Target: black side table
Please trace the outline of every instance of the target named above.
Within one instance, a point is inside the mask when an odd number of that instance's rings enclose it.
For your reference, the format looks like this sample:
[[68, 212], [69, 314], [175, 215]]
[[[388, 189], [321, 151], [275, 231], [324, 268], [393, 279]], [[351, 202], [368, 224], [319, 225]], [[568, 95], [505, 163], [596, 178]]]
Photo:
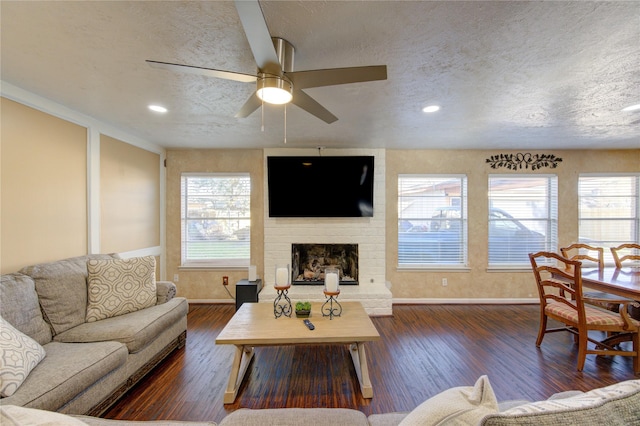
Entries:
[[261, 290], [263, 286], [262, 279], [258, 279], [252, 282], [247, 279], [242, 279], [236, 283], [236, 312], [244, 302], [252, 303], [258, 303], [258, 295]]

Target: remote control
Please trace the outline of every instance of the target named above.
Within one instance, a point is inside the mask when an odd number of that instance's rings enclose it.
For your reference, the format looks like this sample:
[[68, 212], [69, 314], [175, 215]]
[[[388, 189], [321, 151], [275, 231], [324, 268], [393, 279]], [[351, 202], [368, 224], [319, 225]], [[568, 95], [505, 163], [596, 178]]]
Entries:
[[307, 319], [306, 319], [303, 321], [305, 325], [310, 329], [308, 330], [314, 330], [315, 328], [315, 326]]

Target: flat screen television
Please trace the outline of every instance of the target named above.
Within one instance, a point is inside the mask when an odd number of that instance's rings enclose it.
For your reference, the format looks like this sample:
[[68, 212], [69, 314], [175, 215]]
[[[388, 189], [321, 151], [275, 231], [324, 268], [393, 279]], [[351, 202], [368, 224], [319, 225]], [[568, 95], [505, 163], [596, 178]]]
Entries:
[[267, 158], [268, 188], [268, 201], [269, 217], [373, 217], [373, 196], [374, 156], [272, 156]]

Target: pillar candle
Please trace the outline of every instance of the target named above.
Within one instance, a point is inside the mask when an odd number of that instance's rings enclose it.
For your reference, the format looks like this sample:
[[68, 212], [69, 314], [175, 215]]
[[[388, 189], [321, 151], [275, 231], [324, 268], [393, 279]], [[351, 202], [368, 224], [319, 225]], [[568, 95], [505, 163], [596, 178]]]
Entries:
[[284, 267], [278, 267], [276, 271], [276, 285], [279, 286], [286, 286], [288, 283], [288, 268]]
[[333, 273], [326, 273], [325, 278], [325, 285], [326, 291], [333, 293], [337, 291], [339, 280], [338, 275], [339, 274], [331, 272]]

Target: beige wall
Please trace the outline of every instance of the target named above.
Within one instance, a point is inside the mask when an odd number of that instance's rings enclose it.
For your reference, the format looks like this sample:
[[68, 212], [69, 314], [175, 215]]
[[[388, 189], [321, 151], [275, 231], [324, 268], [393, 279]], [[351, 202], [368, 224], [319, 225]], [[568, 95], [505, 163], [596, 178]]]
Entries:
[[[0, 265], [2, 273], [14, 272], [27, 265], [82, 255], [92, 252], [132, 252], [157, 256], [157, 277], [160, 277], [161, 225], [161, 182], [160, 155], [99, 133], [100, 124], [72, 111], [60, 108], [64, 116], [86, 125], [79, 125], [3, 97], [1, 101], [1, 152]], [[102, 211], [98, 214], [88, 208], [100, 205]], [[49, 104], [47, 110], [56, 109]], [[101, 149], [88, 149], [99, 145]], [[100, 185], [92, 184], [94, 178]]]
[[264, 227], [263, 222], [264, 212], [263, 199], [264, 195], [263, 170], [263, 150], [211, 150], [167, 150], [166, 186], [166, 233], [167, 245], [166, 255], [167, 265], [167, 278], [172, 280], [177, 273], [180, 279], [176, 283], [179, 295], [196, 300], [210, 300], [231, 299], [221, 284], [223, 275], [229, 276], [229, 291], [235, 295], [235, 282], [248, 276], [247, 268], [233, 269], [179, 269], [181, 260], [180, 197], [180, 179], [183, 172], [215, 173], [234, 172], [251, 173], [251, 264], [256, 265], [258, 276], [263, 278], [264, 240]]
[[[513, 171], [504, 168], [492, 169], [484, 160], [493, 155], [510, 151], [488, 151], [476, 150], [450, 151], [388, 150], [386, 154], [386, 201], [386, 213], [387, 279], [392, 282], [393, 298], [520, 298], [537, 297], [531, 271], [513, 272], [487, 272], [487, 244], [488, 174], [530, 173], [557, 174], [559, 187], [559, 243], [562, 247], [578, 240], [578, 173], [591, 173], [640, 172], [640, 150], [603, 151], [549, 150], [540, 153], [553, 154], [563, 159], [556, 169], [544, 168], [534, 172], [526, 169]], [[453, 173], [466, 174], [468, 178], [469, 256], [469, 271], [460, 272], [442, 271], [403, 271], [397, 269], [397, 224], [398, 220], [397, 195], [397, 174]], [[447, 278], [448, 286], [442, 287], [442, 278]]]
[[87, 254], [87, 129], [83, 127], [36, 110], [5, 98], [1, 98], [1, 152], [1, 245], [0, 264], [2, 273], [12, 272], [30, 264]]
[[131, 251], [160, 245], [160, 156], [110, 137], [101, 135], [100, 142], [100, 250], [102, 253]]
[[[445, 298], [535, 298], [531, 272], [487, 272], [486, 240], [487, 178], [490, 173], [515, 173], [506, 169], [492, 170], [484, 160], [498, 152], [477, 150], [455, 151], [387, 150], [385, 154], [385, 179], [386, 251], [386, 279], [391, 282], [393, 298]], [[11, 272], [30, 264], [86, 254], [88, 245], [87, 190], [87, 128], [62, 120], [2, 97], [0, 243], [0, 264], [2, 273]], [[404, 173], [459, 173], [468, 175], [468, 208], [469, 218], [470, 270], [465, 272], [398, 271], [397, 263], [397, 176]], [[192, 300], [230, 299], [221, 284], [223, 274], [229, 276], [231, 293], [236, 281], [247, 276], [246, 269], [228, 270], [180, 269], [180, 173], [185, 172], [249, 172], [252, 180], [252, 233], [251, 264], [257, 265], [259, 275], [264, 277], [264, 150], [213, 150], [172, 150], [167, 152], [166, 185], [166, 267], [168, 280], [179, 274], [178, 292]], [[124, 144], [119, 140], [101, 137], [102, 148], [100, 201], [103, 206], [103, 222], [99, 227], [102, 238], [101, 251], [130, 251], [159, 244], [158, 206], [160, 202], [158, 182], [149, 177], [158, 172], [159, 156]], [[640, 171], [640, 150], [608, 151], [547, 151], [563, 159], [557, 169], [544, 168], [536, 173], [553, 173], [559, 176], [559, 243], [564, 246], [578, 239], [577, 182], [579, 172], [603, 173]], [[131, 201], [138, 204], [137, 209], [126, 216], [140, 225], [126, 221], [122, 206]], [[133, 238], [125, 234], [133, 228], [146, 230]], [[448, 278], [448, 287], [441, 287], [441, 278]], [[129, 193], [127, 183], [132, 182], [135, 192]]]

